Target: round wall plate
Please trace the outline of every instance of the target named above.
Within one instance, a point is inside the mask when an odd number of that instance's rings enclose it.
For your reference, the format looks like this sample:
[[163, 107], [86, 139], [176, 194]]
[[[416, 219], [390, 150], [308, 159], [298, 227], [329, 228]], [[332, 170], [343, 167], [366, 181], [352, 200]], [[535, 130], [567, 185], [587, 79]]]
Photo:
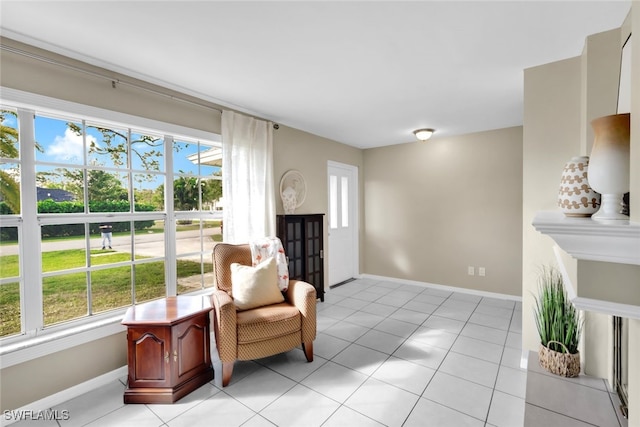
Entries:
[[294, 189], [296, 193], [296, 207], [300, 207], [303, 203], [305, 199], [306, 195], [306, 182], [303, 175], [297, 170], [288, 170], [282, 177], [280, 183], [280, 194], [282, 195], [284, 190], [288, 187], [290, 187]]

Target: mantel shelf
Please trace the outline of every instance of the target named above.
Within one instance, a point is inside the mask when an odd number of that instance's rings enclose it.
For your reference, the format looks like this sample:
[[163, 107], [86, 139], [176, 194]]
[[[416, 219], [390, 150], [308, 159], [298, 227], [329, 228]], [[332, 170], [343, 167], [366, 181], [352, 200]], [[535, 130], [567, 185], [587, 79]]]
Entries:
[[607, 224], [599, 223], [589, 218], [576, 218], [566, 217], [561, 211], [541, 211], [536, 214], [532, 223], [536, 230], [543, 234], [550, 236], [557, 244], [561, 248], [576, 259], [640, 265], [640, 223], [626, 221], [620, 224]]

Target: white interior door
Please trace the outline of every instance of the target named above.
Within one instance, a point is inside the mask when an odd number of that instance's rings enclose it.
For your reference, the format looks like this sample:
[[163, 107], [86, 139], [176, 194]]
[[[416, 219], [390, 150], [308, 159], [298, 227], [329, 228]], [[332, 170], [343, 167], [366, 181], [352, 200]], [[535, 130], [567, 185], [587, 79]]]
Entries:
[[329, 209], [328, 222], [328, 278], [329, 285], [334, 285], [355, 277], [358, 273], [358, 262], [359, 258], [358, 249], [358, 196], [357, 192], [358, 186], [358, 167], [329, 161], [328, 166]]

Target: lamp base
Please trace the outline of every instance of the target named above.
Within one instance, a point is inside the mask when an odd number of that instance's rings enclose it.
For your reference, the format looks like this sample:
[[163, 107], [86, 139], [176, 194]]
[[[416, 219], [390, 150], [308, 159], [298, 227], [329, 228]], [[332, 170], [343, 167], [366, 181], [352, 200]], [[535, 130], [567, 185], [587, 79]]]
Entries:
[[620, 221], [629, 221], [629, 216], [622, 213], [621, 212], [623, 208], [623, 193], [616, 193], [614, 194], [601, 194], [601, 205], [599, 210], [592, 215], [592, 219], [599, 222], [608, 223], [620, 223]]

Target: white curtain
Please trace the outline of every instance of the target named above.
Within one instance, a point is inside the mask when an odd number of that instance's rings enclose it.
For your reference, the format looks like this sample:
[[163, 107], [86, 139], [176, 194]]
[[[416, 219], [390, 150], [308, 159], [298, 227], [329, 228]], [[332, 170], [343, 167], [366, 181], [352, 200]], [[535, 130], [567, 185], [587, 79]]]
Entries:
[[275, 236], [275, 196], [273, 172], [273, 127], [272, 123], [250, 117], [230, 111], [222, 111], [222, 167], [224, 208], [223, 213], [223, 240], [228, 243], [247, 243], [251, 240], [266, 237]]

